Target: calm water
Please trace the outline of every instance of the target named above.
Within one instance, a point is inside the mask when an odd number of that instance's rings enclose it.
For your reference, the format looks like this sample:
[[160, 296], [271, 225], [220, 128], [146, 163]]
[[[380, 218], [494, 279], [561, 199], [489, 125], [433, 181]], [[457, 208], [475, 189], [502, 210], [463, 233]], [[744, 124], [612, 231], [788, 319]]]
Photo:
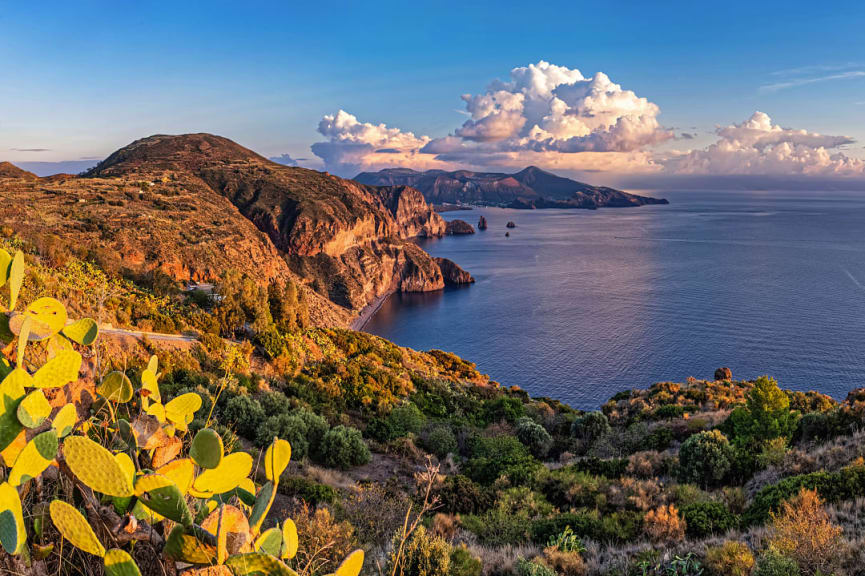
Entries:
[[[392, 295], [365, 329], [413, 349], [443, 348], [477, 363], [479, 369], [505, 385], [518, 385], [535, 395], [553, 396], [580, 408], [595, 408], [619, 390], [650, 385], [655, 381], [711, 377], [715, 368], [727, 364], [738, 379], [771, 374], [785, 387], [804, 390], [815, 389], [842, 399], [851, 388], [865, 386], [865, 196], [861, 193], [682, 192], [665, 194], [671, 205], [594, 211], [477, 209], [443, 214], [448, 219], [461, 218], [475, 225], [481, 213], [488, 218], [489, 230], [472, 235], [428, 241], [423, 245], [431, 254], [452, 259], [476, 276], [476, 285], [437, 293]], [[504, 236], [508, 219], [518, 223], [508, 239]]]

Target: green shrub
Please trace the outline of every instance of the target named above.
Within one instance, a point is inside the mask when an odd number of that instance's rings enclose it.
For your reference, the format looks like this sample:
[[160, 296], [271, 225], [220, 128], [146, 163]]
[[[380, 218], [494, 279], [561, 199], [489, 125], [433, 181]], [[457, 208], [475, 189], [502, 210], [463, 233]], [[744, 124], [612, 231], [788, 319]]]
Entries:
[[256, 333], [254, 338], [254, 342], [264, 354], [267, 359], [272, 360], [276, 358], [282, 353], [285, 348], [285, 343], [283, 338], [275, 326], [272, 325], [263, 331]]
[[521, 417], [516, 424], [516, 437], [528, 448], [532, 455], [539, 459], [545, 458], [552, 445], [552, 438], [545, 428], [528, 417]]
[[320, 448], [322, 461], [328, 466], [334, 468], [346, 469], [368, 463], [371, 457], [368, 447], [364, 442], [360, 431], [354, 428], [342, 426], [335, 426], [324, 435]]
[[781, 554], [771, 549], [767, 549], [757, 560], [752, 576], [800, 576], [800, 570], [796, 561]]
[[543, 564], [527, 560], [523, 558], [519, 558], [515, 566], [515, 570], [516, 576], [558, 576], [554, 570]]
[[453, 514], [477, 514], [489, 508], [493, 504], [494, 498], [490, 490], [474, 482], [469, 478], [463, 475], [447, 476], [441, 486], [437, 489], [436, 494], [442, 506], [442, 512]]
[[523, 403], [519, 399], [506, 396], [501, 396], [485, 406], [485, 420], [488, 422], [496, 422], [502, 420], [509, 422], [514, 422], [525, 414]]
[[279, 493], [302, 500], [311, 506], [316, 507], [320, 504], [333, 504], [337, 502], [339, 496], [337, 491], [331, 487], [302, 477], [290, 476], [284, 476], [278, 485], [278, 489]]
[[611, 429], [608, 419], [602, 412], [593, 411], [575, 419], [572, 425], [571, 431], [574, 436], [590, 443], [609, 433]]
[[396, 407], [392, 410], [388, 416], [388, 420], [390, 425], [391, 437], [387, 440], [403, 437], [409, 434], [417, 434], [423, 427], [425, 420], [424, 416], [416, 405], [412, 403], [407, 403]]
[[286, 413], [292, 411], [292, 403], [282, 392], [276, 391], [266, 391], [258, 399], [265, 413], [268, 417]]
[[755, 563], [754, 555], [746, 543], [737, 541], [726, 541], [720, 546], [709, 547], [706, 552], [706, 565], [710, 576], [750, 576]]
[[695, 483], [703, 487], [718, 486], [724, 481], [731, 469], [733, 457], [733, 450], [725, 436], [719, 430], [703, 431], [688, 438], [682, 445], [679, 452], [679, 481]]
[[730, 512], [724, 504], [719, 502], [697, 502], [680, 508], [680, 512], [686, 523], [686, 533], [689, 537], [698, 538], [722, 534], [738, 525], [738, 518]]
[[450, 566], [448, 576], [481, 576], [483, 567], [480, 558], [473, 556], [465, 546], [466, 545], [463, 545], [452, 548], [450, 558]]
[[323, 416], [302, 408], [292, 413], [302, 419], [306, 425], [307, 430], [306, 435], [306, 440], [309, 446], [308, 453], [314, 459], [321, 460], [321, 446], [325, 435], [330, 429], [328, 422]]
[[307, 426], [303, 419], [295, 414], [284, 413], [267, 418], [259, 429], [256, 439], [256, 444], [260, 447], [265, 447], [272, 441], [274, 436], [288, 440], [292, 448], [292, 459], [301, 460], [307, 456], [309, 447], [306, 437], [307, 433]]
[[399, 546], [399, 532], [394, 538], [394, 545], [388, 561], [388, 573], [398, 576], [441, 576], [449, 573], [450, 565], [450, 545], [442, 538], [429, 535], [424, 526], [420, 525], [414, 532], [402, 550], [402, 556], [397, 560], [396, 551]]
[[604, 542], [627, 542], [636, 538], [641, 533], [642, 525], [641, 515], [637, 512], [623, 511], [601, 516], [596, 510], [589, 511], [565, 513], [533, 521], [530, 528], [531, 540], [540, 545], [544, 545], [570, 527], [575, 536], [582, 539], [589, 539]]
[[490, 484], [503, 475], [508, 477], [513, 483], [522, 485], [530, 482], [540, 465], [528, 452], [525, 446], [513, 436], [500, 436], [491, 438], [479, 437], [474, 439], [470, 458], [464, 466], [464, 474], [476, 482], [484, 484]]
[[246, 395], [239, 395], [229, 399], [223, 412], [223, 416], [226, 422], [235, 426], [239, 434], [249, 439], [255, 439], [259, 429], [265, 421], [265, 414], [264, 410], [258, 401]]
[[587, 457], [579, 460], [573, 464], [572, 468], [578, 471], [585, 472], [594, 475], [614, 479], [625, 475], [629, 461], [624, 458], [602, 459], [595, 457]]
[[458, 446], [457, 439], [450, 426], [446, 424], [438, 424], [429, 428], [422, 436], [422, 445], [427, 451], [432, 453], [440, 458], [444, 458], [448, 453], [456, 453]]

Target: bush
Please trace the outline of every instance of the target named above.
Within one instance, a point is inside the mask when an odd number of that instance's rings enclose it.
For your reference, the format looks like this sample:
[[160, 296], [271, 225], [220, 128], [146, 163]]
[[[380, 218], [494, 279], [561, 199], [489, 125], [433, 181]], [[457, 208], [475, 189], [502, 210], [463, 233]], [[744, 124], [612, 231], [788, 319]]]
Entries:
[[518, 420], [516, 426], [516, 437], [528, 448], [532, 455], [539, 459], [544, 459], [552, 446], [552, 438], [545, 428], [528, 417], [523, 417]]
[[640, 512], [622, 511], [601, 516], [597, 510], [579, 512], [565, 513], [550, 517], [536, 520], [531, 523], [530, 532], [532, 541], [540, 545], [546, 545], [551, 539], [556, 537], [567, 529], [571, 529], [574, 535], [579, 538], [609, 543], [613, 542], [622, 543], [633, 540], [641, 534], [642, 525]]
[[223, 416], [226, 422], [235, 426], [239, 434], [249, 439], [255, 439], [259, 429], [264, 422], [265, 418], [265, 413], [262, 407], [258, 401], [246, 395], [238, 395], [228, 401], [223, 412]]
[[457, 547], [452, 547], [450, 558], [450, 566], [448, 576], [481, 576], [483, 567], [482, 561], [477, 557], [473, 556], [466, 547], [465, 544]]
[[430, 536], [422, 524], [414, 532], [403, 548], [402, 556], [397, 560], [396, 553], [400, 543], [399, 532], [394, 538], [393, 548], [388, 563], [388, 573], [398, 576], [441, 576], [449, 573], [450, 563], [450, 545], [441, 538]]
[[532, 561], [529, 561], [523, 558], [519, 558], [515, 566], [515, 572], [516, 576], [557, 576], [556, 572], [552, 569], [543, 564]]
[[471, 453], [471, 457], [464, 466], [464, 474], [476, 482], [484, 484], [490, 484], [503, 475], [508, 477], [514, 484], [528, 484], [541, 465], [528, 453], [525, 446], [512, 436], [498, 436], [489, 438], [479, 437], [474, 440]]
[[688, 438], [682, 445], [679, 452], [679, 481], [695, 483], [705, 488], [720, 485], [728, 474], [732, 466], [733, 450], [725, 436], [718, 430], [703, 431]]
[[493, 503], [494, 498], [490, 491], [463, 475], [448, 476], [437, 490], [436, 494], [442, 506], [442, 511], [453, 514], [477, 514], [489, 508]]
[[698, 502], [681, 507], [681, 513], [686, 523], [686, 532], [689, 537], [702, 538], [712, 535], [722, 534], [737, 526], [738, 518], [730, 512], [724, 504], [719, 502]]
[[706, 553], [706, 565], [711, 576], [749, 576], [755, 564], [755, 559], [750, 549], [744, 542], [732, 541], [726, 541], [722, 546], [709, 548]]
[[590, 443], [609, 433], [611, 429], [608, 419], [602, 412], [594, 411], [589, 412], [574, 420], [571, 430], [573, 435]]
[[321, 504], [334, 504], [338, 499], [338, 492], [332, 487], [302, 477], [292, 476], [285, 476], [280, 481], [278, 488], [279, 493], [296, 498], [305, 502], [314, 508]]
[[782, 504], [779, 512], [771, 514], [772, 520], [769, 546], [782, 554], [794, 559], [805, 574], [832, 574], [839, 563], [842, 552], [841, 528], [833, 524], [823, 506], [823, 502], [814, 490], [808, 490], [803, 488], [796, 497]]
[[318, 460], [322, 459], [321, 452], [321, 448], [324, 437], [330, 429], [328, 422], [323, 416], [316, 414], [306, 409], [300, 409], [292, 413], [302, 419], [307, 428], [306, 439], [309, 447], [308, 452], [311, 457]]
[[685, 522], [679, 515], [677, 508], [674, 505], [670, 504], [648, 512], [644, 519], [644, 531], [651, 541], [658, 543], [677, 542], [683, 540], [685, 533]]
[[387, 440], [403, 437], [409, 434], [417, 434], [423, 427], [425, 420], [424, 416], [416, 405], [412, 403], [408, 403], [395, 407], [388, 416], [390, 427], [391, 437]]
[[292, 448], [292, 460], [301, 460], [307, 456], [309, 447], [306, 437], [308, 431], [307, 426], [303, 419], [297, 415], [283, 413], [266, 419], [263, 425], [259, 429], [256, 439], [256, 444], [260, 447], [264, 447], [270, 444], [275, 436], [289, 441]]
[[438, 424], [428, 429], [422, 436], [422, 445], [427, 451], [432, 453], [440, 458], [444, 458], [447, 454], [456, 452], [458, 448], [458, 444], [455, 436], [449, 425], [445, 424]]
[[587, 457], [579, 460], [572, 466], [575, 470], [588, 473], [597, 476], [602, 476], [613, 479], [619, 478], [625, 474], [629, 463], [628, 459], [621, 458], [603, 459], [595, 457]]
[[518, 399], [505, 396], [501, 396], [494, 401], [486, 405], [485, 410], [485, 420], [488, 422], [496, 422], [502, 420], [509, 422], [514, 422], [524, 415], [524, 407], [522, 402]]
[[320, 448], [322, 461], [328, 466], [334, 468], [347, 469], [351, 467], [365, 464], [369, 462], [371, 457], [368, 447], [364, 442], [360, 431], [354, 428], [342, 426], [335, 426], [324, 435]]
[[263, 352], [267, 359], [272, 360], [278, 357], [285, 348], [284, 340], [275, 326], [270, 326], [263, 331], [256, 333], [254, 338], [254, 342]]
[[801, 572], [796, 561], [791, 558], [787, 557], [775, 550], [769, 549], [761, 555], [757, 561], [752, 576], [800, 576]]
[[269, 391], [264, 393], [259, 397], [259, 401], [267, 417], [269, 417], [289, 412], [292, 410], [292, 406], [291, 402], [282, 392], [276, 391]]

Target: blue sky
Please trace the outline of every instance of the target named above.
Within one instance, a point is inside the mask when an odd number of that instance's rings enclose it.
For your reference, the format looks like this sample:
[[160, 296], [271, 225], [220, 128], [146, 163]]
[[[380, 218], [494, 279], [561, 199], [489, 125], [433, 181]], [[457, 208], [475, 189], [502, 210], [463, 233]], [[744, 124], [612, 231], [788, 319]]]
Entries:
[[599, 71], [661, 109], [656, 119], [665, 128], [698, 134], [694, 141], [669, 140], [651, 150], [681, 149], [715, 142], [714, 126], [741, 123], [759, 109], [781, 126], [856, 139], [840, 148], [849, 156], [862, 159], [865, 119], [865, 2], [758, 2], [644, 2], [569, 2], [376, 3], [102, 2], [42, 2], [36, 7], [0, 0], [0, 159], [19, 161], [55, 161], [104, 156], [133, 139], [154, 133], [211, 132], [225, 135], [264, 154], [315, 159], [308, 146], [325, 138], [316, 131], [322, 117], [344, 108], [362, 122], [380, 123], [436, 139], [455, 131], [466, 119], [462, 93], [480, 94], [496, 78], [507, 79], [511, 69], [543, 60], [590, 76]]

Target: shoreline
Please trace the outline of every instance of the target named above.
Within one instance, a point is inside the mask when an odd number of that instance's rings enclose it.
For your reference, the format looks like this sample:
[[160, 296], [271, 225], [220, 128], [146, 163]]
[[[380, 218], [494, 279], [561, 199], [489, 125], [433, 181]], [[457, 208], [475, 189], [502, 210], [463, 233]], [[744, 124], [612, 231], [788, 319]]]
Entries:
[[373, 300], [372, 302], [363, 308], [357, 318], [350, 323], [349, 328], [355, 331], [363, 331], [363, 329], [375, 314], [381, 307], [386, 299], [392, 295], [396, 291], [390, 291]]

